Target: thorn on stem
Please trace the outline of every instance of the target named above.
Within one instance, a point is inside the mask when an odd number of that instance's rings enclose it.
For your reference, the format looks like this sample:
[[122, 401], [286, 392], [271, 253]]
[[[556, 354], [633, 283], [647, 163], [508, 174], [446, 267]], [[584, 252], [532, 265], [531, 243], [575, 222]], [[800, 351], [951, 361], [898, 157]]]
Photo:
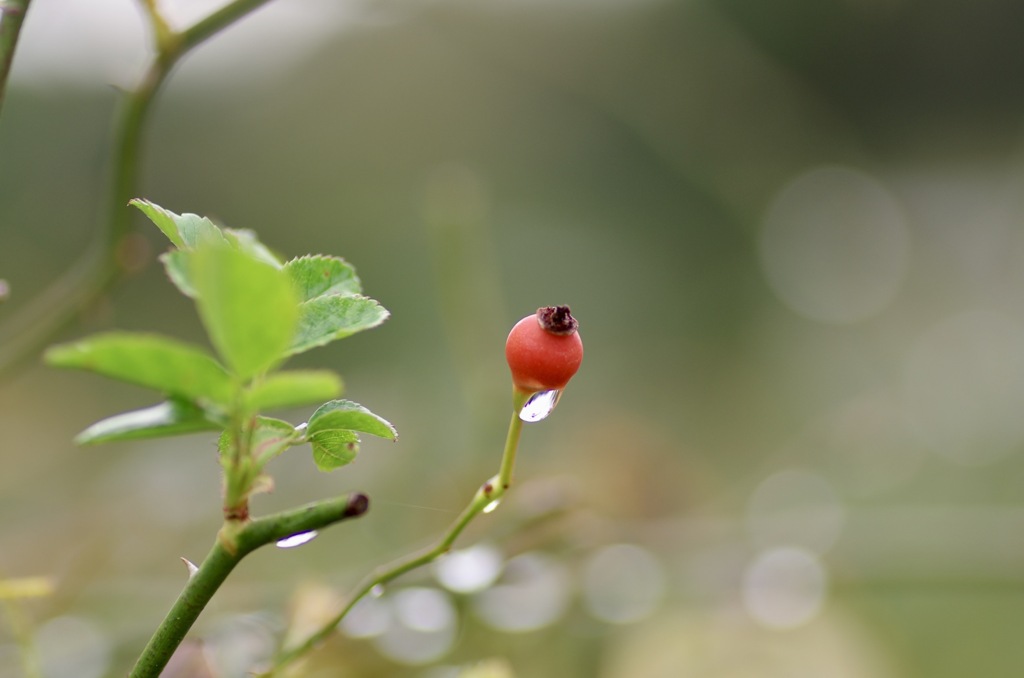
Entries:
[[185, 557], [181, 557], [182, 562], [184, 563], [188, 571], [189, 580], [198, 572], [199, 568], [193, 563]]

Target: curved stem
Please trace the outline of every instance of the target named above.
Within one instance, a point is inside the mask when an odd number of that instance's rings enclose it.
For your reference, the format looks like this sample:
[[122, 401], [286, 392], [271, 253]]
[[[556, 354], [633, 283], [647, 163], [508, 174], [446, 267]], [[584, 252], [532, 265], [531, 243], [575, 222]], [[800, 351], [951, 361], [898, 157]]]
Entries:
[[[128, 200], [136, 197], [143, 132], [150, 108], [159, 90], [177, 62], [193, 48], [270, 0], [235, 0], [180, 33], [171, 33], [151, 2], [143, 4], [154, 27], [157, 54], [135, 89], [128, 92], [123, 100], [115, 129], [112, 173], [100, 231], [85, 254], [58, 279], [0, 326], [0, 375], [10, 371], [33, 355], [58, 332], [72, 321], [80, 310], [96, 300], [124, 276], [125, 270], [119, 259], [119, 251], [132, 228], [132, 214], [126, 207]], [[17, 12], [8, 8], [27, 7], [30, 0], [2, 0], [7, 8], [0, 17], [0, 32], [8, 30], [8, 21], [20, 23]], [[13, 41], [0, 36], [0, 59], [8, 58], [13, 49]], [[0, 97], [4, 80], [6, 73], [0, 73]]]
[[0, 48], [0, 110], [2, 107], [8, 78], [19, 36], [31, 0], [5, 0], [0, 6]]
[[499, 474], [491, 478], [479, 488], [473, 498], [438, 541], [431, 546], [376, 569], [359, 583], [341, 610], [299, 645], [278, 653], [268, 671], [258, 675], [262, 678], [269, 678], [285, 667], [308, 653], [332, 634], [338, 625], [358, 602], [377, 587], [382, 586], [408, 572], [430, 563], [449, 551], [459, 536], [472, 521], [490, 505], [502, 498], [511, 484], [512, 472], [521, 434], [523, 423], [518, 414], [529, 395], [515, 391], [513, 402], [514, 406], [502, 458]]
[[260, 547], [298, 533], [321, 529], [345, 519], [363, 515], [368, 508], [368, 498], [359, 492], [346, 496], [314, 503], [254, 520], [233, 531], [231, 545], [218, 537], [203, 563], [190, 577], [184, 589], [148, 643], [130, 674], [130, 678], [157, 678], [203, 609], [232, 570], [245, 556]]

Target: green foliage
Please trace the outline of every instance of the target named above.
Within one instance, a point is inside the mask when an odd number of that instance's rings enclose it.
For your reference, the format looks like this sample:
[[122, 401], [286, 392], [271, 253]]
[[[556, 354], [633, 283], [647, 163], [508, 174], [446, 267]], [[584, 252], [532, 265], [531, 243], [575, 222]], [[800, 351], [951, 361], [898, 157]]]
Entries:
[[89, 370], [115, 379], [150, 388], [197, 403], [211, 403], [228, 407], [233, 397], [235, 383], [230, 374], [202, 349], [160, 335], [135, 333], [112, 332], [96, 335], [73, 343], [52, 347], [45, 353], [44, 359], [53, 366]]
[[179, 215], [163, 208], [149, 201], [141, 199], [134, 199], [129, 203], [142, 211], [168, 238], [174, 246], [180, 249], [194, 249], [201, 242], [213, 239], [223, 239], [221, 232], [209, 219], [190, 213]]
[[388, 318], [389, 312], [373, 299], [361, 296], [322, 295], [304, 302], [299, 307], [300, 314], [297, 331], [287, 351], [288, 355], [298, 354], [379, 325]]
[[166, 401], [153, 406], [116, 415], [102, 420], [91, 425], [76, 437], [76, 442], [83, 445], [126, 440], [164, 437], [195, 432], [217, 430], [223, 427], [223, 422], [213, 421], [207, 412], [185, 400], [172, 398]]
[[351, 462], [358, 452], [359, 432], [365, 433], [392, 440], [397, 440], [397, 431], [389, 422], [356, 403], [345, 400], [336, 400], [324, 404], [313, 414], [308, 423], [306, 434], [313, 448], [314, 461], [321, 470], [328, 471], [341, 467]]
[[323, 405], [315, 411], [308, 423], [307, 436], [313, 437], [319, 433], [331, 430], [347, 430], [365, 433], [391, 440], [397, 440], [397, 431], [390, 423], [357, 403], [346, 400], [334, 400]]
[[281, 260], [258, 240], [254, 232], [246, 229], [223, 229], [222, 233], [229, 244], [234, 248], [246, 254], [256, 260], [277, 268], [281, 267]]
[[181, 293], [190, 298], [194, 299], [197, 295], [191, 276], [189, 252], [184, 250], [171, 250], [161, 255], [160, 259], [170, 280], [178, 289]]
[[295, 427], [288, 422], [278, 419], [262, 416], [257, 418], [257, 423], [252, 432], [252, 452], [261, 467], [268, 461], [282, 452], [289, 447], [303, 442]]
[[[88, 427], [76, 440], [82, 444], [157, 437], [209, 430], [222, 430], [219, 446], [224, 475], [226, 514], [244, 516], [248, 497], [273, 485], [263, 469], [267, 462], [292, 446], [310, 443], [317, 468], [328, 471], [350, 463], [358, 452], [359, 432], [395, 440], [395, 427], [362, 406], [347, 400], [336, 400], [344, 388], [340, 377], [330, 370], [277, 371], [278, 366], [291, 356], [379, 325], [390, 315], [378, 302], [362, 295], [361, 283], [353, 267], [338, 256], [309, 255], [283, 262], [250, 231], [220, 228], [207, 218], [192, 214], [176, 214], [144, 199], [131, 202], [153, 221], [175, 247], [160, 257], [170, 280], [184, 294], [193, 299], [219, 360], [203, 349], [160, 335], [118, 332], [106, 333], [48, 349], [45, 358], [50, 365], [86, 370], [158, 391], [167, 399], [155, 406], [111, 416]], [[264, 410], [297, 407], [326, 401], [303, 426], [259, 415]]]
[[334, 294], [343, 296], [356, 295], [362, 292], [361, 283], [355, 272], [354, 268], [341, 258], [321, 255], [308, 255], [288, 261], [284, 267], [294, 283], [301, 301], [306, 301], [321, 296]]
[[310, 439], [314, 462], [321, 471], [328, 472], [349, 464], [355, 459], [359, 449], [359, 436], [354, 432], [341, 429], [323, 431]]
[[294, 335], [299, 314], [296, 295], [288, 277], [284, 272], [231, 247], [204, 244], [196, 249], [191, 256], [191, 269], [197, 295], [196, 299], [199, 312], [210, 339], [224, 360], [241, 380], [247, 381], [282, 361]]
[[329, 370], [307, 370], [303, 371], [282, 371], [270, 374], [262, 380], [255, 382], [246, 392], [246, 404], [249, 411], [258, 411], [293, 407], [319, 401], [335, 398], [342, 393], [343, 385], [340, 377]]

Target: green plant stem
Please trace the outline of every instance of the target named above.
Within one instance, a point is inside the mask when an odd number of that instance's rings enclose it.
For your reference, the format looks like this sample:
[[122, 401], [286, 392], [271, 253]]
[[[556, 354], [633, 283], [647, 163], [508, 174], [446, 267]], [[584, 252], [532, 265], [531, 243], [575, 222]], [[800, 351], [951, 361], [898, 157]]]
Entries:
[[236, 0], [217, 10], [180, 33], [182, 40], [182, 49], [186, 51], [196, 46], [255, 10], [267, 4], [270, 0]]
[[3, 0], [0, 4], [1, 9], [0, 16], [0, 109], [2, 109], [8, 78], [21, 29], [31, 0]]
[[[154, 99], [176, 63], [195, 47], [271, 0], [235, 0], [181, 32], [171, 32], [151, 1], [142, 3], [154, 28], [155, 56], [136, 88], [126, 92], [115, 124], [112, 166], [108, 193], [99, 231], [85, 254], [59, 278], [20, 309], [0, 327], [0, 375], [10, 372], [30, 358], [59, 331], [72, 322], [78, 312], [96, 301], [127, 273], [121, 253], [126, 237], [132, 233], [133, 215], [126, 207], [128, 201], [137, 196], [143, 132]], [[22, 18], [30, 0], [1, 0], [8, 7], [23, 8], [20, 16], [10, 9], [5, 10], [0, 20], [0, 69], [8, 66]], [[0, 98], [6, 79], [6, 69], [0, 72]], [[13, 38], [6, 37], [9, 30], [13, 32]]]
[[232, 541], [229, 545], [219, 536], [201, 566], [190, 577], [184, 589], [146, 646], [130, 674], [130, 678], [157, 678], [193, 624], [219, 587], [243, 557], [262, 546], [299, 533], [322, 529], [339, 521], [360, 516], [368, 510], [368, 498], [359, 492], [346, 496], [313, 503], [301, 507], [251, 521], [232, 531]]
[[521, 434], [523, 423], [518, 414], [529, 395], [516, 391], [513, 400], [514, 407], [507, 435], [499, 474], [491, 478], [478, 489], [473, 498], [438, 541], [431, 546], [376, 569], [359, 583], [341, 610], [318, 630], [295, 647], [279, 652], [268, 672], [257, 674], [262, 678], [271, 678], [284, 668], [308, 653], [332, 634], [338, 625], [358, 602], [376, 588], [383, 586], [404, 574], [430, 563], [449, 551], [456, 540], [469, 524], [490, 505], [500, 500], [511, 485], [512, 472]]
[[255, 479], [251, 446], [252, 427], [255, 423], [251, 421], [249, 426], [244, 426], [240, 393], [233, 409], [235, 414], [232, 418], [230, 430], [230, 448], [226, 457], [222, 459], [224, 486], [224, 495], [223, 513], [226, 520], [245, 520], [248, 516], [248, 501]]
[[519, 417], [520, 412], [532, 394], [515, 388], [513, 392], [513, 410], [505, 445], [498, 477], [498, 483], [504, 492], [511, 484], [515, 460], [522, 429], [523, 422]]

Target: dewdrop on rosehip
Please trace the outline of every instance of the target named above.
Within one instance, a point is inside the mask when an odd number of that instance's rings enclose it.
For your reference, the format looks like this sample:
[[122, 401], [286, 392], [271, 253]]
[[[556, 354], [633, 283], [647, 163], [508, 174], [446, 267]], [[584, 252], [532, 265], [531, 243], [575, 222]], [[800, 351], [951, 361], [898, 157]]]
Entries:
[[562, 391], [579, 368], [583, 357], [583, 347], [578, 331], [578, 323], [572, 315], [568, 306], [541, 307], [535, 314], [523, 318], [512, 328], [506, 343], [506, 358], [511, 371], [514, 388], [518, 396], [529, 396], [519, 414], [522, 421], [533, 422], [546, 418], [557, 404]]

